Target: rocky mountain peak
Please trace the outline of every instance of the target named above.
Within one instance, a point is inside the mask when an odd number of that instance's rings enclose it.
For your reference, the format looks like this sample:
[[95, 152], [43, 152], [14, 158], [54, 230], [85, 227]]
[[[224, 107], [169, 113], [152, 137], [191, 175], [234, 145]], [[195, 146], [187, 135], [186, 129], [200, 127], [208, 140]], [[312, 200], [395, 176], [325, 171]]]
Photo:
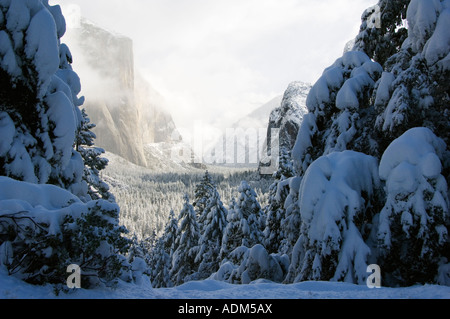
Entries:
[[260, 162], [260, 166], [266, 166], [271, 164], [271, 145], [273, 129], [279, 129], [279, 147], [289, 151], [294, 147], [297, 138], [298, 132], [304, 116], [308, 111], [306, 105], [306, 101], [308, 94], [311, 89], [311, 84], [299, 81], [296, 81], [289, 84], [283, 96], [280, 106], [274, 109], [270, 114], [265, 147], [262, 154], [262, 159]]

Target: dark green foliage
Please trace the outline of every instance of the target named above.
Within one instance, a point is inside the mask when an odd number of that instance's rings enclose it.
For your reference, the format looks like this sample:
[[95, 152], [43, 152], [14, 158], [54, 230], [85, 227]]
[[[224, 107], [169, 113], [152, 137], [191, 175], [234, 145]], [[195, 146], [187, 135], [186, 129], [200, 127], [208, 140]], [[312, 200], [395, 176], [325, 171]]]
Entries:
[[87, 277], [95, 277], [103, 281], [109, 282], [119, 277], [122, 270], [122, 256], [129, 250], [130, 240], [123, 236], [127, 233], [126, 229], [118, 224], [118, 215], [119, 211], [117, 205], [100, 205], [102, 202], [93, 202], [88, 213], [83, 215], [74, 221], [72, 217], [69, 217], [64, 228], [63, 233], [67, 240], [69, 240], [70, 253], [72, 257], [78, 259], [71, 263], [79, 265]]
[[[362, 23], [359, 34], [356, 39], [355, 48], [365, 52], [372, 59], [382, 65], [394, 54], [398, 52], [400, 48], [407, 36], [407, 30], [402, 21], [406, 18], [406, 13], [410, 0], [380, 0], [378, 4], [380, 13], [380, 21], [370, 21], [369, 17], [375, 18], [375, 8], [370, 9], [365, 11], [362, 17]], [[380, 24], [375, 26], [375, 22]]]
[[220, 264], [219, 255], [222, 244], [222, 240], [225, 229], [227, 225], [227, 218], [228, 212], [221, 201], [220, 196], [215, 188], [210, 197], [208, 198], [204, 212], [205, 217], [201, 226], [202, 231], [200, 235], [198, 252], [195, 261], [199, 263], [199, 279], [207, 278], [209, 276], [214, 272], [218, 270]]
[[109, 187], [100, 177], [100, 172], [106, 168], [108, 164], [108, 160], [102, 156], [106, 151], [94, 145], [96, 135], [91, 131], [97, 126], [91, 122], [84, 108], [81, 112], [82, 116], [82, 123], [76, 138], [76, 149], [80, 154], [83, 160], [84, 164], [83, 180], [88, 184], [88, 193], [91, 198], [95, 200], [100, 199], [108, 200], [114, 202], [114, 196], [110, 191]]
[[[408, 230], [408, 234], [403, 230], [402, 223], [402, 214], [393, 214], [391, 222], [391, 229], [392, 243], [388, 254], [380, 256], [379, 262], [385, 276], [384, 282], [392, 286], [411, 286], [417, 284], [431, 284], [435, 282], [437, 272], [442, 256], [450, 256], [445, 254], [446, 246], [433, 229], [429, 229], [429, 233], [424, 235], [420, 233], [421, 231], [420, 222], [415, 214], [414, 221]], [[442, 217], [446, 215], [441, 212], [430, 212], [430, 216], [434, 216], [433, 225], [440, 225], [444, 224]]]
[[175, 250], [173, 254], [172, 262], [171, 277], [174, 284], [178, 285], [190, 280], [195, 279], [195, 274], [198, 268], [199, 264], [195, 261], [198, 250], [199, 232], [199, 226], [193, 206], [189, 202], [189, 197], [185, 194], [184, 201], [184, 205], [178, 218], [180, 224], [178, 229], [177, 236], [175, 243]]
[[284, 206], [286, 199], [289, 194], [289, 185], [288, 180], [296, 175], [293, 166], [290, 151], [289, 151], [282, 147], [280, 150], [280, 157], [278, 170], [273, 176], [275, 180], [269, 189], [269, 204], [264, 208], [265, 218], [264, 241], [265, 247], [269, 253], [275, 253], [279, 251], [285, 234], [282, 233], [282, 223], [286, 216], [286, 210]]
[[203, 212], [207, 204], [208, 199], [212, 194], [215, 188], [215, 185], [208, 171], [206, 171], [201, 181], [196, 186], [195, 190], [195, 194], [193, 206], [195, 209], [197, 215], [198, 221], [201, 225], [204, 222], [201, 220], [207, 216], [203, 216]]
[[26, 212], [0, 216], [0, 245], [6, 243], [12, 248], [10, 262], [6, 265], [10, 275], [15, 275], [32, 284], [52, 284], [64, 288], [68, 276], [67, 267], [72, 264], [80, 266], [82, 270], [82, 288], [88, 288], [103, 283], [108, 284], [120, 276], [125, 266], [122, 255], [127, 252], [130, 242], [124, 235], [127, 231], [117, 223], [118, 213], [118, 206], [103, 202], [91, 202], [87, 211], [76, 217], [69, 213], [61, 217], [64, 221], [59, 225], [60, 231], [53, 229], [56, 225], [51, 225], [41, 222], [37, 222], [35, 218], [28, 216]]

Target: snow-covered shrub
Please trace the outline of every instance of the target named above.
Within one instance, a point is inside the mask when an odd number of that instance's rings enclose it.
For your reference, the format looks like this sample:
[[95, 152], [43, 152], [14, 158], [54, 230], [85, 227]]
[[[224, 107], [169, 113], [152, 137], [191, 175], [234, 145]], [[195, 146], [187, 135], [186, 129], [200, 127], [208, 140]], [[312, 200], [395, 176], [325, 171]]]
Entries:
[[243, 246], [239, 247], [232, 252], [230, 256], [230, 260], [222, 264], [217, 273], [214, 274], [213, 278], [217, 280], [224, 281], [236, 284], [248, 284], [253, 281], [259, 279], [265, 279], [276, 282], [282, 282], [285, 275], [288, 261], [286, 260], [286, 256], [280, 257], [276, 255], [270, 254], [267, 251], [262, 245], [258, 244], [250, 248]]
[[268, 253], [262, 245], [255, 245], [249, 250], [248, 254], [239, 268], [240, 272], [241, 281], [243, 284], [247, 284], [254, 280], [259, 279], [266, 279], [271, 280], [276, 282], [280, 282], [284, 279], [284, 275], [282, 269], [275, 258], [268, 254]]
[[386, 182], [386, 190], [387, 196], [386, 203], [380, 214], [378, 232], [378, 239], [382, 257], [382, 266], [385, 272], [391, 275], [392, 284], [409, 285], [417, 283], [434, 282], [438, 265], [443, 255], [443, 250], [448, 241], [448, 230], [446, 226], [449, 218], [449, 201], [447, 195], [447, 184], [442, 172], [442, 160], [446, 147], [445, 143], [426, 128], [416, 128], [409, 130], [391, 144], [384, 153], [380, 165], [380, 178]]
[[331, 280], [364, 283], [367, 277], [366, 271], [371, 253], [368, 243], [371, 234], [372, 220], [376, 212], [376, 207], [373, 207], [379, 186], [378, 171], [378, 161], [373, 157], [352, 151], [330, 153], [328, 156], [323, 156], [311, 164], [305, 174], [300, 187], [300, 209], [302, 222], [300, 238], [294, 248], [292, 260], [287, 280], [293, 281], [314, 280]]
[[125, 264], [123, 255], [128, 249], [128, 240], [122, 236], [127, 230], [118, 225], [118, 206], [112, 203], [101, 200], [85, 204], [69, 192], [52, 185], [37, 185], [16, 181], [6, 177], [0, 177], [0, 240], [4, 255], [0, 259], [7, 268], [10, 275], [15, 275], [30, 283], [39, 284], [51, 283], [58, 285], [64, 285], [68, 276], [66, 270], [69, 265], [76, 264], [82, 268], [82, 287], [87, 288], [102, 282], [107, 283], [120, 276]]
[[133, 281], [137, 283], [142, 283], [145, 277], [152, 278], [152, 275], [154, 275], [155, 268], [155, 264], [151, 254], [153, 250], [159, 248], [159, 242], [160, 241], [156, 242], [156, 236], [151, 236], [144, 239], [139, 239], [135, 233], [129, 239], [129, 247], [126, 255], [127, 261], [129, 265], [127, 265], [128, 272], [122, 274], [120, 278], [125, 281], [129, 282]]

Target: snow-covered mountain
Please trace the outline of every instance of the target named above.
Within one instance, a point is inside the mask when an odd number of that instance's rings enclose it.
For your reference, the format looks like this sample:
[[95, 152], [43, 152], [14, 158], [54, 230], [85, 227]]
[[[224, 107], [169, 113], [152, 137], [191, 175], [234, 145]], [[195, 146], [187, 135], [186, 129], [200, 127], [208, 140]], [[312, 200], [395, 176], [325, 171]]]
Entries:
[[270, 114], [266, 140], [262, 153], [261, 166], [270, 165], [271, 157], [271, 150], [272, 134], [274, 129], [279, 129], [279, 133], [278, 146], [287, 150], [291, 150], [295, 144], [300, 126], [303, 120], [304, 115], [308, 113], [306, 105], [306, 101], [308, 94], [311, 89], [311, 84], [298, 81], [290, 83], [284, 94], [281, 103], [277, 108], [273, 109]]
[[268, 125], [268, 120], [272, 111], [279, 106], [282, 100], [281, 94], [235, 122], [217, 141], [204, 155], [206, 163], [227, 164], [233, 166], [240, 166], [257, 167], [266, 136], [266, 132]]
[[136, 69], [134, 61], [133, 44], [132, 39], [107, 30], [81, 17], [79, 23], [71, 24], [76, 27], [69, 28], [64, 40], [70, 43], [71, 50], [76, 58], [74, 65], [82, 80], [82, 93], [86, 98], [85, 107], [92, 122], [97, 125], [94, 131], [97, 135], [96, 144], [110, 152], [117, 154], [140, 166], [160, 165], [154, 162], [149, 163], [146, 148], [146, 144], [163, 143], [170, 143], [172, 135], [176, 131], [176, 127], [170, 114], [165, 111], [165, 100], [144, 78]]

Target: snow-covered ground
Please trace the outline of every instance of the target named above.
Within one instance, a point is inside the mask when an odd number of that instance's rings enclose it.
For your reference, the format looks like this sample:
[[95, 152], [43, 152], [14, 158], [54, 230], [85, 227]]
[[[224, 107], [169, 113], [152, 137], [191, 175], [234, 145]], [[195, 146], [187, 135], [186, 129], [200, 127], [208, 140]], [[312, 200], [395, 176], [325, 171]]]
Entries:
[[213, 280], [190, 282], [175, 288], [167, 288], [153, 289], [148, 282], [144, 282], [139, 285], [120, 282], [116, 288], [99, 288], [91, 290], [80, 289], [72, 291], [68, 294], [62, 293], [56, 297], [52, 286], [33, 286], [13, 277], [7, 276], [4, 270], [0, 270], [0, 299], [450, 299], [450, 287], [434, 285], [421, 285], [405, 288], [375, 288], [371, 289], [363, 285], [357, 285], [339, 282], [304, 282], [295, 284], [285, 285], [264, 281], [259, 281], [246, 285], [233, 285]]

